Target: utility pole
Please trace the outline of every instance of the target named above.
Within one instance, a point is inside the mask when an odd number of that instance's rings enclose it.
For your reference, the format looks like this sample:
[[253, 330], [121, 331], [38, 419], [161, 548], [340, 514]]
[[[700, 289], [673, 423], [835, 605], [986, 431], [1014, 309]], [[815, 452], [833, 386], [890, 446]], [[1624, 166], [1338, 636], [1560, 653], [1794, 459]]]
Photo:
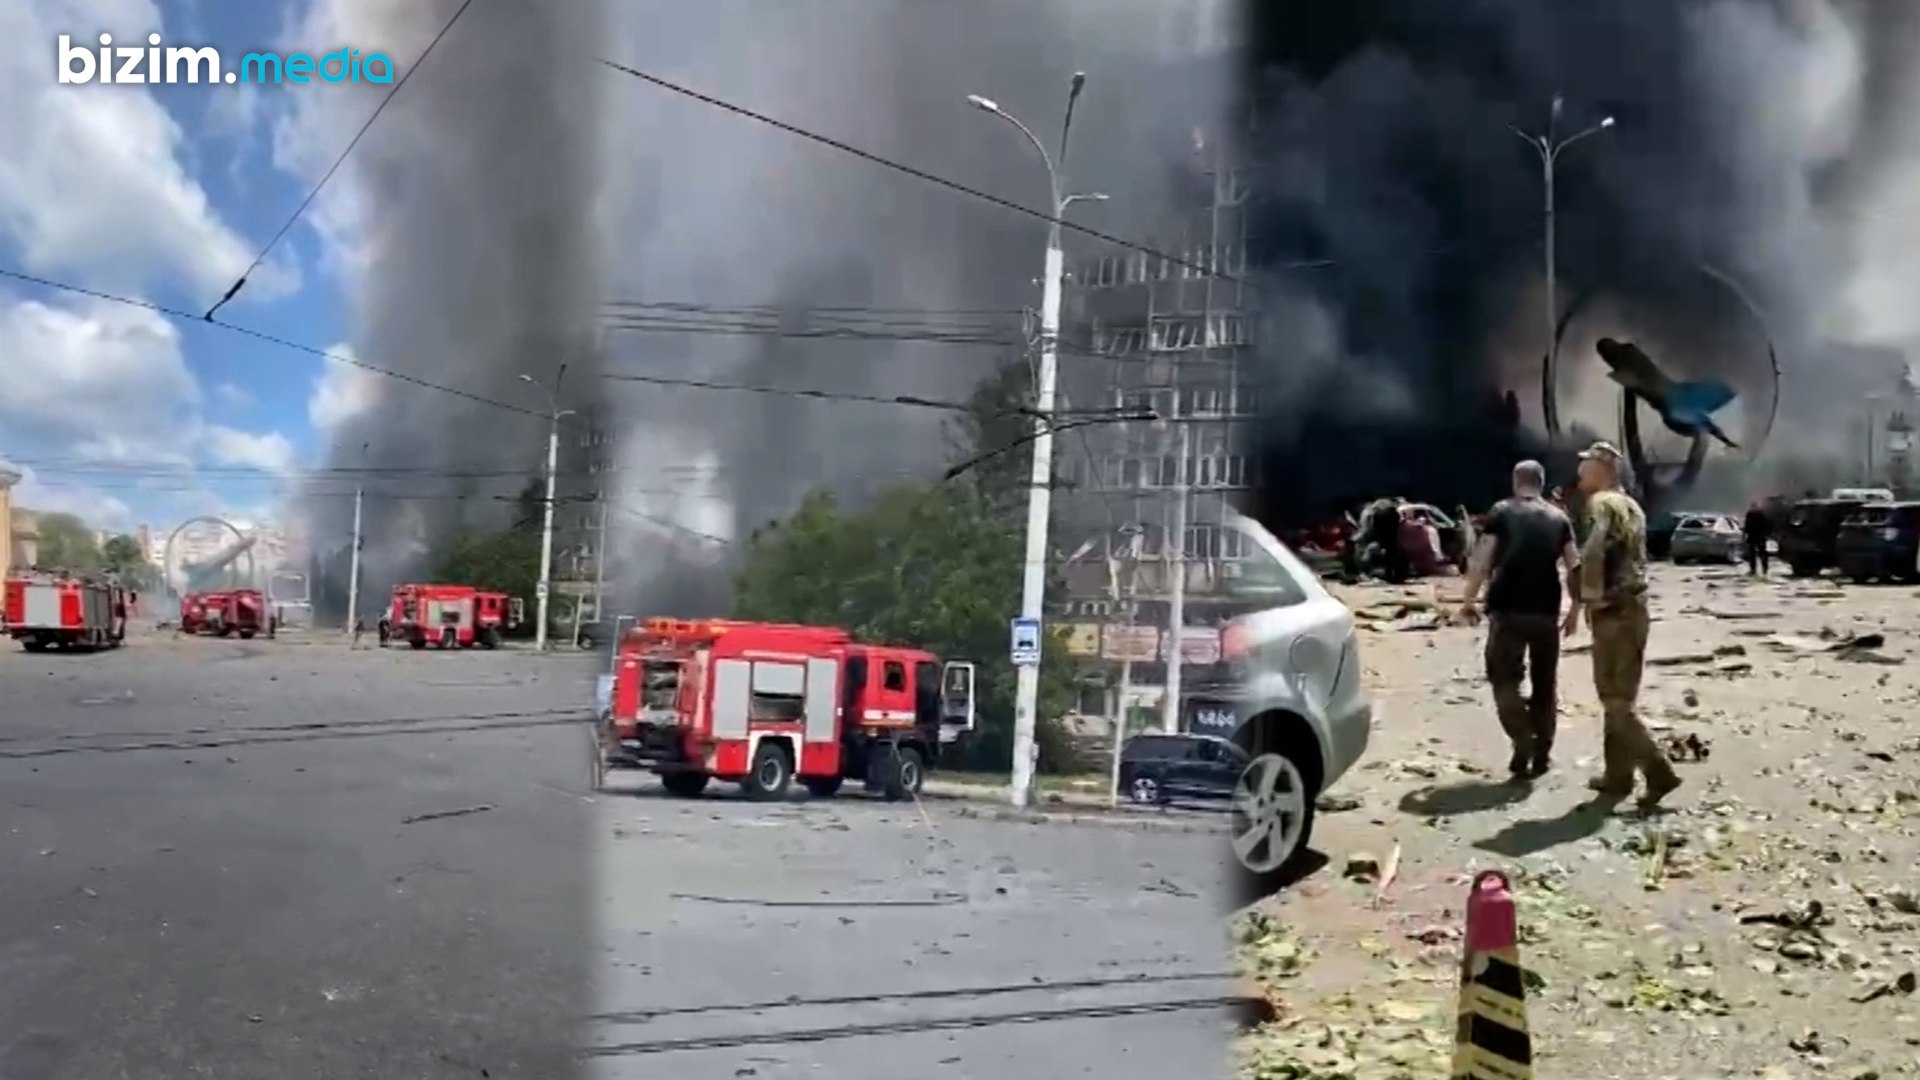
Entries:
[[[967, 102], [1010, 123], [1028, 140], [1040, 156], [1048, 174], [1051, 212], [1043, 267], [1039, 365], [1036, 375], [1035, 429], [1022, 578], [1021, 618], [1043, 625], [1053, 461], [1053, 434], [1064, 267], [1061, 220], [1069, 205], [1085, 199], [1104, 200], [1104, 195], [1063, 194], [1060, 171], [1065, 166], [1073, 112], [1085, 83], [1085, 73], [1076, 73], [1071, 80], [1058, 151], [1058, 163], [1029, 127], [988, 98], [970, 94]], [[1021, 664], [1017, 669], [1013, 756], [1010, 801], [1022, 808], [1030, 802], [1037, 751], [1036, 737], [1039, 670], [1037, 664]]]
[[350, 555], [349, 590], [346, 623], [346, 629], [351, 635], [358, 624], [358, 607], [360, 580], [361, 555], [363, 544], [363, 521], [364, 471], [369, 443], [363, 443], [361, 456], [363, 468], [356, 483], [353, 518], [352, 545]]
[[[567, 366], [564, 362], [557, 369], [552, 386], [548, 391], [551, 405], [550, 424], [546, 461], [546, 488], [537, 602], [536, 650], [545, 651], [548, 646], [548, 629], [551, 592], [552, 554], [555, 514], [559, 434], [560, 419], [574, 414], [559, 407], [559, 391]], [[529, 374], [520, 374], [520, 380], [536, 386], [540, 385]]]
[[1162, 725], [1167, 734], [1179, 732], [1181, 687], [1183, 670], [1185, 602], [1188, 569], [1186, 547], [1191, 459], [1191, 422], [1179, 422], [1179, 454], [1172, 529], [1168, 550], [1171, 582], [1167, 625], [1168, 645]]
[[[1122, 661], [1111, 757], [1110, 795], [1113, 804], [1117, 806], [1121, 797], [1119, 788], [1123, 750], [1129, 725], [1133, 662], [1129, 651]], [[1127, 528], [1128, 546], [1128, 583], [1123, 596], [1116, 567], [1111, 589], [1116, 604], [1125, 603], [1129, 630], [1136, 626], [1140, 535], [1138, 527]]]
[[603, 490], [600, 495], [600, 515], [594, 551], [595, 577], [594, 586], [594, 609], [596, 622], [604, 622], [603, 598], [604, 594], [606, 559], [605, 553], [608, 522], [609, 507]]
[[1599, 122], [1563, 140], [1557, 138], [1557, 125], [1564, 108], [1563, 98], [1556, 93], [1551, 102], [1548, 126], [1544, 135], [1532, 135], [1517, 127], [1510, 128], [1539, 153], [1542, 168], [1544, 200], [1544, 248], [1546, 291], [1544, 311], [1546, 324], [1546, 360], [1543, 370], [1543, 415], [1549, 437], [1558, 436], [1560, 430], [1556, 397], [1556, 361], [1559, 316], [1557, 300], [1557, 230], [1555, 194], [1555, 171], [1559, 154], [1573, 144], [1596, 132], [1613, 127], [1616, 120], [1611, 116], [1603, 117]]

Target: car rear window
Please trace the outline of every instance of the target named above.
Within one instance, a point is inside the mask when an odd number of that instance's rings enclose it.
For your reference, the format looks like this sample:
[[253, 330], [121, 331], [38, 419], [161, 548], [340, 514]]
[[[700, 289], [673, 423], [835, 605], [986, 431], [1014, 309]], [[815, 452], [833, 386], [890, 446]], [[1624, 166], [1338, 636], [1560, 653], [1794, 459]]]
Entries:
[[1237, 572], [1227, 575], [1226, 582], [1235, 599], [1255, 604], [1263, 608], [1288, 607], [1305, 602], [1309, 595], [1305, 582], [1314, 581], [1313, 572], [1267, 530], [1251, 519], [1236, 517], [1226, 525], [1240, 535], [1243, 557], [1237, 561]]
[[1868, 507], [1857, 511], [1847, 519], [1847, 523], [1876, 527], [1885, 525], [1891, 519], [1891, 512], [1883, 507]]

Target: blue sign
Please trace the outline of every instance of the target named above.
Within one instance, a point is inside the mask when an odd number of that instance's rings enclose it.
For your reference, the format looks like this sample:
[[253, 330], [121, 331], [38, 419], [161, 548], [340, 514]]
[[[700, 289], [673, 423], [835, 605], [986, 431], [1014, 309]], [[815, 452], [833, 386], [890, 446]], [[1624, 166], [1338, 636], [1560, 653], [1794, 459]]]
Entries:
[[1011, 662], [1017, 666], [1038, 666], [1041, 656], [1041, 628], [1039, 619], [1017, 618], [1011, 621], [1011, 639], [1010, 650]]

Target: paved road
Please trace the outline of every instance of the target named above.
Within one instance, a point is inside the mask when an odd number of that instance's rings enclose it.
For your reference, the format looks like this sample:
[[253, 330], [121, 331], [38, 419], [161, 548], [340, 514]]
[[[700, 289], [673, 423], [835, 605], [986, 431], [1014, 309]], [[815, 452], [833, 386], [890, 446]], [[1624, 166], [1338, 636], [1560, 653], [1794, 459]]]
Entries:
[[919, 809], [859, 801], [765, 808], [718, 796], [687, 804], [648, 794], [586, 796], [583, 713], [591, 685], [584, 661], [509, 654], [445, 655], [154, 637], [98, 657], [29, 656], [0, 645], [0, 1078], [561, 1077], [571, 1075], [765, 1078], [1154, 1076], [1212, 1066], [1224, 1043], [1220, 1020], [1194, 1002], [1221, 994], [1225, 959], [1212, 901], [1218, 843], [1201, 836], [965, 819], [941, 804]]

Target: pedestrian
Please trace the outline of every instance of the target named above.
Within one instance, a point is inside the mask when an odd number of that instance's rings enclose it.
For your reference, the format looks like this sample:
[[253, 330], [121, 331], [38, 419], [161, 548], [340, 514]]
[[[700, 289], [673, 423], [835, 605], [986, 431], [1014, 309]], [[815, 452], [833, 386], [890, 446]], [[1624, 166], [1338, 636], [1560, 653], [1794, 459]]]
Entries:
[[1608, 799], [1626, 798], [1633, 792], [1637, 772], [1645, 777], [1645, 788], [1639, 801], [1642, 809], [1651, 809], [1682, 782], [1635, 712], [1650, 627], [1646, 573], [1646, 518], [1640, 505], [1619, 487], [1623, 457], [1611, 443], [1597, 442], [1580, 454], [1579, 478], [1587, 519], [1587, 533], [1580, 552], [1579, 604], [1568, 613], [1562, 632], [1569, 636], [1577, 629], [1583, 608], [1591, 628], [1594, 683], [1603, 710], [1603, 773], [1589, 780], [1588, 787]]
[[1378, 546], [1382, 577], [1390, 584], [1404, 584], [1412, 575], [1412, 564], [1402, 536], [1404, 522], [1403, 507], [1397, 499], [1377, 504], [1369, 521], [1371, 538]]
[[[1550, 770], [1557, 715], [1557, 672], [1562, 624], [1562, 575], [1577, 611], [1581, 586], [1572, 526], [1567, 516], [1544, 497], [1545, 469], [1532, 459], [1513, 467], [1511, 496], [1490, 510], [1471, 559], [1462, 612], [1470, 621], [1476, 613], [1481, 590], [1485, 586], [1488, 635], [1485, 650], [1486, 671], [1500, 722], [1512, 745], [1509, 773], [1516, 781], [1538, 778]], [[1521, 695], [1522, 680], [1529, 682], [1529, 695]]]
[[1760, 501], [1754, 501], [1746, 513], [1743, 529], [1750, 575], [1766, 576], [1769, 571], [1769, 545], [1773, 532], [1771, 516]]
[[351, 639], [350, 648], [359, 648], [362, 637], [365, 631], [364, 619], [356, 617], [350, 629]]

